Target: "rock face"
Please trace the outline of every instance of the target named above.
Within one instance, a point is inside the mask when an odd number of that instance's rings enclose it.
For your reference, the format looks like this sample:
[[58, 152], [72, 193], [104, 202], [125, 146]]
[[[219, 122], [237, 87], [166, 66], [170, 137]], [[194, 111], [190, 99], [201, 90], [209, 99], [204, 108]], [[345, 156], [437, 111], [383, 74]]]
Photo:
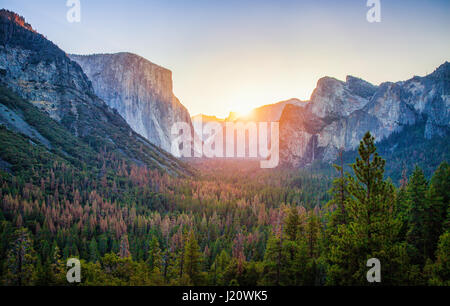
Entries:
[[[91, 82], [77, 63], [73, 61], [60, 49], [42, 35], [36, 32], [23, 18], [12, 12], [2, 9], [0, 13], [0, 83], [12, 90], [22, 98], [29, 101], [60, 123], [66, 128], [98, 151], [103, 150], [113, 151], [137, 163], [176, 171], [183, 168], [174, 157], [161, 150], [133, 131], [123, 118], [96, 95]], [[161, 116], [169, 115], [161, 112]]]
[[173, 94], [172, 85], [172, 72], [152, 63], [137, 55], [129, 53], [119, 53], [117, 54], [103, 54], [83, 56], [77, 55], [69, 55], [71, 59], [78, 63], [91, 81], [96, 95], [105, 101], [111, 108], [116, 109], [119, 113], [135, 131], [146, 138], [154, 144], [170, 152], [171, 148], [171, 127], [176, 122], [186, 122], [192, 126], [188, 111]]
[[369, 130], [379, 141], [392, 134], [420, 121], [426, 121], [425, 138], [449, 134], [450, 120], [450, 63], [446, 62], [430, 75], [423, 77], [415, 77], [406, 81], [394, 83], [386, 82], [377, 87], [357, 78], [349, 76], [345, 82], [326, 77], [319, 80], [308, 104], [304, 108], [289, 104], [284, 108], [280, 121], [280, 152], [282, 162], [295, 166], [301, 166], [310, 163], [316, 159], [331, 161], [335, 159], [339, 149], [350, 150], [356, 148], [364, 134]]
[[[235, 122], [233, 123], [242, 122], [244, 123], [249, 122], [278, 122], [284, 109], [288, 105], [293, 105], [297, 106], [301, 108], [307, 106], [307, 101], [303, 101], [294, 98], [276, 103], [259, 107], [252, 110], [249, 114], [242, 117], [237, 114], [238, 113], [231, 112], [228, 117], [224, 119], [218, 118], [214, 116], [209, 116], [201, 114], [192, 117], [192, 121], [194, 124], [195, 131], [197, 135], [201, 135], [203, 133], [201, 131], [202, 127], [209, 123], [214, 122], [220, 124], [224, 129], [223, 134], [226, 135], [225, 126], [226, 122]], [[208, 138], [208, 135], [202, 135], [204, 140]]]
[[[360, 109], [365, 106], [368, 102], [367, 98], [364, 97], [359, 94], [360, 88], [358, 85], [354, 91], [354, 82], [345, 83], [336, 79], [328, 77], [324, 77], [318, 81], [317, 86], [311, 97], [311, 101], [307, 107], [310, 112], [320, 118], [334, 119], [350, 115], [354, 111]], [[355, 80], [349, 77], [348, 80]]]
[[261, 122], [275, 122], [279, 120], [284, 109], [287, 105], [295, 105], [299, 107], [303, 107], [307, 105], [307, 101], [303, 101], [294, 98], [276, 103], [275, 104], [267, 105], [254, 109], [247, 118], [243, 118], [243, 120], [251, 120]]
[[[94, 94], [90, 83], [80, 67], [70, 61], [62, 50], [39, 34], [34, 31], [29, 24], [25, 23], [24, 18], [2, 9], [0, 15], [0, 76], [2, 82], [25, 99], [30, 101], [40, 108], [46, 111], [53, 119], [60, 121], [72, 110], [76, 114], [76, 102], [83, 103]], [[91, 99], [94, 104], [101, 106], [102, 102], [98, 99]], [[77, 130], [77, 125], [72, 127]]]

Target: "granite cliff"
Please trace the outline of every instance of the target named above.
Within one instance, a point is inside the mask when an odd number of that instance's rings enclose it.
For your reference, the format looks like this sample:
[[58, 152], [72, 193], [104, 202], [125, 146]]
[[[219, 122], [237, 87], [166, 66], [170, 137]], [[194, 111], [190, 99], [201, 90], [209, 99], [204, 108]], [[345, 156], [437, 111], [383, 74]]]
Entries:
[[280, 148], [281, 160], [286, 164], [297, 166], [305, 165], [316, 159], [327, 161], [333, 161], [341, 148], [346, 151], [355, 149], [365, 133], [369, 131], [380, 141], [413, 125], [421, 122], [425, 123], [424, 139], [446, 136], [449, 132], [450, 122], [450, 63], [446, 62], [438, 68], [431, 74], [424, 77], [414, 77], [406, 81], [393, 83], [388, 82], [375, 86], [355, 77], [348, 76], [345, 82], [327, 77], [320, 79], [306, 107], [300, 107], [293, 105], [288, 105], [284, 108], [280, 121]]
[[[66, 53], [33, 29], [23, 18], [12, 12], [2, 9], [0, 13], [0, 84], [12, 91], [23, 99], [30, 102], [96, 151], [110, 151], [136, 163], [168, 170], [173, 173], [183, 171], [184, 167], [181, 163], [168, 153], [163, 151], [132, 130], [127, 123], [116, 110], [110, 107], [100, 98], [96, 94], [91, 82], [77, 63], [69, 58]], [[17, 126], [20, 120], [14, 120], [5, 125], [10, 127], [13, 122], [20, 131], [26, 130]], [[13, 109], [2, 107], [0, 111], [12, 113]], [[42, 137], [35, 136], [36, 141], [42, 142]], [[18, 113], [13, 116], [24, 117]], [[30, 132], [32, 127], [26, 127]]]
[[119, 53], [115, 54], [101, 54], [84, 56], [78, 55], [70, 55], [70, 58], [78, 63], [91, 81], [96, 95], [105, 101], [111, 108], [116, 109], [119, 113], [135, 131], [159, 147], [169, 152], [171, 148], [171, 127], [176, 122], [188, 122], [191, 126], [191, 119], [188, 111], [173, 94], [172, 83], [172, 75], [171, 71], [157, 65], [137, 55], [129, 53]]

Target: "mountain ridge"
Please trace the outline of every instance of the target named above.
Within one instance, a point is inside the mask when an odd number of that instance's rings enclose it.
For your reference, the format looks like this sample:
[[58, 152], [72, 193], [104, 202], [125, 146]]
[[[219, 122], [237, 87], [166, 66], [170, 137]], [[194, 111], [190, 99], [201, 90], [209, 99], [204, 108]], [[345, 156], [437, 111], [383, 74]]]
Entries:
[[[295, 109], [295, 106], [286, 107], [280, 119], [280, 149], [283, 163], [298, 166], [309, 164], [313, 161], [312, 156], [328, 161], [333, 161], [341, 147], [345, 150], [353, 150], [358, 144], [365, 132], [370, 131], [379, 142], [395, 132], [399, 132], [403, 129], [422, 121], [426, 123], [424, 134], [424, 138], [429, 139], [435, 136], [443, 137], [449, 132], [450, 120], [450, 65], [447, 60], [432, 73], [423, 77], [414, 77], [405, 81], [381, 83], [378, 87], [363, 80], [349, 76], [345, 82], [329, 77], [321, 78], [306, 107], [301, 109]], [[317, 120], [322, 119], [318, 127], [310, 131], [306, 126], [312, 119]], [[289, 112], [299, 113], [296, 120]], [[355, 79], [360, 86], [354, 88]]]
[[81, 56], [70, 54], [69, 57], [80, 65], [85, 73], [93, 84], [94, 92], [112, 108], [117, 110], [120, 114], [135, 131], [157, 146], [169, 152], [171, 151], [171, 127], [178, 122], [185, 122], [192, 126], [191, 118], [187, 109], [180, 102], [173, 92], [172, 72], [164, 67], [154, 64], [143, 57], [129, 52], [120, 52], [122, 53], [82, 55]]
[[[232, 122], [241, 121], [280, 122], [280, 156], [282, 164], [298, 167], [308, 165], [318, 159], [329, 163], [335, 160], [339, 150], [350, 151], [355, 149], [366, 132], [370, 131], [376, 138], [377, 143], [388, 138], [388, 137], [405, 129], [423, 130], [413, 127], [424, 122], [423, 136], [424, 141], [436, 137], [446, 137], [450, 129], [450, 117], [449, 113], [450, 105], [450, 63], [446, 61], [429, 74], [423, 77], [415, 76], [405, 81], [391, 82], [384, 82], [379, 85], [374, 85], [360, 78], [348, 75], [344, 81], [328, 76], [319, 79], [309, 101], [291, 99], [255, 108], [250, 114], [244, 117], [233, 118]], [[224, 126], [230, 117], [222, 119], [211, 116], [204, 116], [204, 123], [214, 121]], [[193, 119], [200, 119], [200, 114]]]
[[174, 174], [180, 174], [185, 172], [186, 166], [168, 153], [160, 149], [132, 130], [122, 117], [95, 94], [92, 84], [79, 65], [68, 57], [60, 48], [40, 34], [22, 26], [23, 17], [5, 10], [0, 10], [0, 66], [0, 83], [11, 90], [25, 100], [30, 102], [96, 151], [106, 150], [112, 151], [126, 159], [142, 165], [167, 171]]

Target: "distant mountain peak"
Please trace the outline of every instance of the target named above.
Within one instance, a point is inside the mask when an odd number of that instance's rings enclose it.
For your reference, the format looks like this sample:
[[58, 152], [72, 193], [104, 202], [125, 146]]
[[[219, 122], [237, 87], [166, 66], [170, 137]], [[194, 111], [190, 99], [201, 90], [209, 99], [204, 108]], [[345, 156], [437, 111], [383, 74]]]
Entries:
[[358, 83], [368, 85], [375, 87], [374, 85], [365, 80], [364, 80], [361, 78], [350, 75], [347, 75], [346, 78], [346, 83], [349, 84], [354, 83]]
[[444, 61], [446, 62], [442, 64], [434, 71], [443, 70], [449, 70], [450, 68], [450, 62], [446, 61]]
[[365, 98], [369, 98], [373, 96], [377, 89], [377, 86], [374, 85], [360, 78], [349, 75], [346, 78], [346, 84], [349, 89], [350, 90], [354, 93], [361, 97]]
[[231, 111], [225, 121], [233, 121], [237, 120], [240, 116], [237, 112], [235, 112]]
[[431, 74], [424, 77], [416, 77], [402, 82], [383, 82], [378, 87], [356, 77], [348, 76], [345, 82], [329, 77], [320, 78], [309, 102], [303, 110], [293, 104], [286, 106], [280, 120], [280, 142], [281, 158], [284, 163], [294, 165], [304, 165], [310, 163], [319, 158], [325, 161], [331, 161], [335, 159], [340, 149], [351, 150], [357, 147], [364, 134], [369, 130], [379, 141], [415, 125], [424, 125], [422, 139], [430, 139], [434, 137], [447, 137], [449, 130], [449, 122], [450, 63], [446, 62], [441, 65]]
[[[0, 80], [3, 86], [40, 109], [65, 129], [97, 151], [103, 148], [113, 151], [120, 157], [138, 164], [167, 171], [175, 174], [183, 172], [184, 166], [172, 156], [132, 130], [123, 117], [96, 95], [91, 82], [78, 63], [70, 59], [66, 53], [42, 35], [34, 31], [30, 25], [20, 16], [6, 10], [0, 10], [0, 71]], [[160, 118], [171, 118], [171, 113], [166, 111], [156, 115]], [[166, 74], [167, 88], [171, 88], [171, 75]], [[170, 90], [170, 105], [175, 104], [176, 99]], [[186, 120], [191, 120], [186, 110]], [[136, 102], [135, 94], [130, 101]], [[136, 70], [145, 72], [144, 69]]]
[[324, 76], [317, 81], [316, 89], [319, 88], [328, 88], [334, 86], [339, 86], [344, 84], [345, 83], [340, 80], [339, 80], [336, 78], [328, 76]]
[[27, 30], [31, 31], [35, 33], [37, 32], [32, 28], [32, 26], [25, 21], [24, 17], [21, 16], [11, 11], [4, 9], [0, 9], [0, 24], [8, 23], [12, 23]]
[[432, 73], [429, 76], [437, 78], [441, 78], [450, 79], [450, 64], [447, 60], [446, 62], [442, 64]]
[[192, 120], [196, 121], [200, 120], [205, 121], [214, 121], [221, 122], [225, 120], [223, 119], [222, 119], [212, 115], [213, 116], [209, 115], [202, 114], [198, 114], [193, 116], [192, 115]]
[[128, 52], [120, 52], [116, 53], [96, 53], [83, 55], [73, 54], [68, 54], [69, 57], [73, 59], [77, 59], [96, 58], [101, 57], [106, 58], [117, 59], [119, 58], [132, 60], [141, 61], [152, 65], [166, 71], [171, 74], [172, 72], [168, 69], [149, 60], [144, 57], [134, 53]]

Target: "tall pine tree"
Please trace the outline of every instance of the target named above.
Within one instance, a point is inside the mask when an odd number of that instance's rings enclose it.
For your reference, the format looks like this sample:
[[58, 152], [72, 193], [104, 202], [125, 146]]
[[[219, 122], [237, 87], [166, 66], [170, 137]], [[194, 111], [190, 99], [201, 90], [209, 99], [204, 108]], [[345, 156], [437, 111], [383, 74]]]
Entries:
[[14, 235], [15, 239], [7, 255], [4, 279], [5, 284], [8, 285], [22, 286], [33, 285], [36, 279], [36, 273], [35, 266], [37, 259], [35, 251], [33, 247], [33, 243], [28, 230], [24, 228], [19, 228]]
[[190, 231], [187, 241], [185, 245], [184, 258], [185, 270], [187, 274], [193, 283], [194, 285], [198, 285], [200, 281], [201, 265], [202, 255], [199, 249], [199, 246], [193, 231]]
[[327, 283], [337, 285], [366, 285], [367, 259], [376, 258], [380, 260], [383, 284], [391, 284], [400, 282], [405, 268], [401, 263], [405, 260], [405, 246], [398, 242], [399, 224], [395, 218], [394, 209], [394, 187], [390, 182], [384, 180], [384, 171], [385, 161], [377, 154], [374, 139], [370, 133], [366, 133], [358, 149], [359, 156], [353, 166], [354, 176], [347, 175], [349, 197], [345, 202], [348, 215], [348, 223], [338, 225], [337, 232], [330, 237], [330, 249], [327, 257], [329, 264], [327, 276]]
[[409, 207], [407, 241], [410, 247], [409, 249], [412, 263], [423, 267], [429, 254], [428, 244], [427, 243], [429, 236], [429, 202], [426, 197], [428, 186], [427, 181], [421, 168], [416, 166], [408, 184], [408, 193], [410, 202]]

